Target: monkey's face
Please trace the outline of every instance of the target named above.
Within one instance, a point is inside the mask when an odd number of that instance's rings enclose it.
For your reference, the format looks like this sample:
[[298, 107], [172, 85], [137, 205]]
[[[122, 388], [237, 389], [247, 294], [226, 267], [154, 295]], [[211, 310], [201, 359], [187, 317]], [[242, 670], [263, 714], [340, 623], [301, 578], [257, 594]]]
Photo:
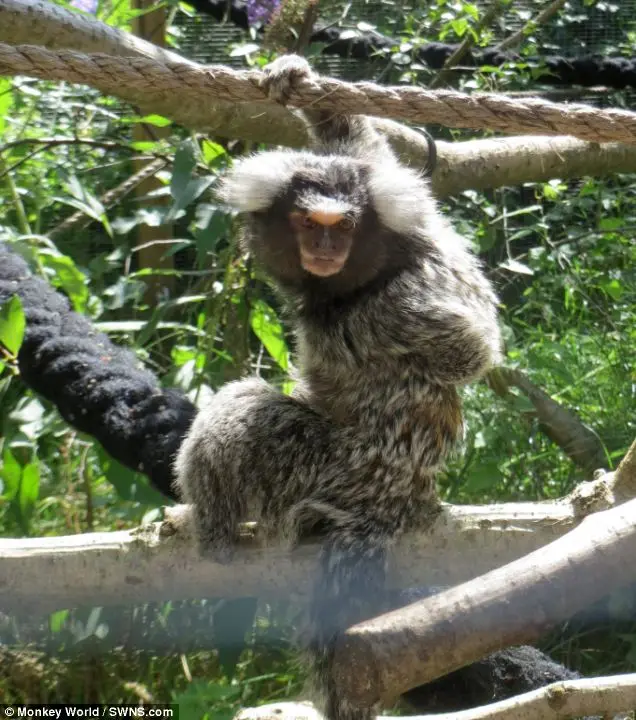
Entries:
[[348, 259], [354, 239], [356, 220], [352, 212], [347, 213], [336, 207], [329, 198], [325, 198], [325, 203], [315, 202], [312, 207], [307, 208], [300, 204], [289, 212], [288, 217], [290, 226], [295, 235], [298, 246], [300, 266], [307, 272], [318, 277], [329, 277], [342, 271]]
[[251, 214], [246, 240], [248, 245], [268, 272], [275, 278], [287, 284], [300, 285], [319, 283], [332, 292], [345, 292], [363, 284], [382, 262], [384, 250], [377, 227], [377, 219], [369, 202], [364, 165], [331, 158], [328, 164], [324, 158], [316, 157], [315, 164], [296, 169], [284, 190], [267, 210]]
[[220, 197], [245, 213], [246, 223], [243, 242], [259, 264], [273, 279], [290, 292], [323, 296], [344, 296], [407, 263], [411, 253], [411, 240], [387, 223], [384, 216], [398, 206], [401, 199], [399, 184], [394, 188], [393, 177], [371, 163], [345, 156], [290, 152], [265, 152], [242, 161], [226, 177]]
[[358, 226], [363, 218], [367, 198], [363, 188], [364, 175], [363, 168], [343, 163], [333, 163], [329, 166], [300, 169], [292, 176], [286, 196], [283, 200], [281, 210], [286, 213], [290, 229], [294, 236], [300, 265], [304, 271], [316, 277], [327, 278], [342, 272], [348, 261], [357, 234]]

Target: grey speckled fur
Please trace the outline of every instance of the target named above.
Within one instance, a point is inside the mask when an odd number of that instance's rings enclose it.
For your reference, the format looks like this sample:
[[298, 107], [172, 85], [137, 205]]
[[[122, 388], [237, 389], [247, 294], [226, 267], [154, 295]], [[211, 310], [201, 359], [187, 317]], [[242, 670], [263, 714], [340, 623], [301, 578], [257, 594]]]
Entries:
[[[325, 536], [306, 639], [322, 708], [329, 720], [369, 720], [378, 709], [354, 707], [338, 695], [329, 667], [335, 635], [348, 626], [385, 609], [385, 568], [388, 544], [401, 532], [436, 515], [435, 474], [462, 436], [461, 407], [456, 387], [477, 378], [499, 361], [500, 343], [495, 294], [465, 242], [437, 211], [425, 179], [399, 163], [384, 140], [374, 133], [366, 120], [313, 112], [304, 116], [313, 130], [314, 152], [275, 151], [257, 154], [237, 163], [227, 175], [221, 193], [226, 202], [245, 213], [244, 245], [272, 278], [287, 303], [297, 339], [300, 380], [291, 398], [255, 378], [225, 385], [195, 420], [177, 458], [177, 486], [185, 500], [194, 506], [195, 528], [202, 551], [223, 562], [230, 559], [239, 520], [259, 519], [268, 533], [293, 541], [300, 530], [319, 527]], [[314, 278], [300, 267], [296, 240], [287, 219], [297, 193], [297, 177], [308, 175], [326, 197], [361, 210], [353, 247], [345, 268], [334, 277]], [[283, 96], [297, 77], [311, 71], [303, 60], [285, 57], [270, 67], [267, 83], [271, 94]]]

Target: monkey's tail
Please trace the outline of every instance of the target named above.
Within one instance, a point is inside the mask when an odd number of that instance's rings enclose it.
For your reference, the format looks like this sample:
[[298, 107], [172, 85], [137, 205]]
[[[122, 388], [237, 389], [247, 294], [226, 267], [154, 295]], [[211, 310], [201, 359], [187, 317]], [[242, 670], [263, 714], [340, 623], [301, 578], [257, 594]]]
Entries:
[[386, 590], [387, 538], [347, 530], [331, 533], [325, 541], [320, 554], [320, 569], [310, 607], [308, 649], [311, 667], [311, 678], [318, 703], [327, 720], [370, 720], [377, 715], [377, 708], [362, 708], [354, 706], [339, 695], [332, 671], [335, 642], [338, 635], [352, 625], [381, 613], [388, 608], [388, 594]]

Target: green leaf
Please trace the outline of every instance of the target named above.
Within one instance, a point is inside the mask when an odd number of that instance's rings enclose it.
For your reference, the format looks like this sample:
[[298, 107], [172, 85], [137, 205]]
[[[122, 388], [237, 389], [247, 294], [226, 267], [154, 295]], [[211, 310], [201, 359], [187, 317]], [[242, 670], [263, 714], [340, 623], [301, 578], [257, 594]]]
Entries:
[[61, 632], [67, 619], [69, 616], [69, 610], [64, 609], [53, 613], [49, 617], [49, 627], [51, 632], [55, 634]]
[[30, 463], [23, 467], [18, 500], [21, 514], [23, 521], [28, 521], [34, 511], [36, 502], [39, 496], [40, 480], [40, 472], [38, 463]]
[[614, 300], [619, 300], [623, 294], [624, 289], [620, 282], [616, 279], [609, 279], [600, 283], [600, 287]]
[[250, 316], [250, 320], [253, 331], [266, 349], [282, 370], [287, 371], [289, 364], [289, 350], [285, 341], [283, 328], [277, 317], [275, 312], [268, 304], [261, 300], [257, 300], [253, 305]]
[[204, 160], [207, 165], [211, 165], [213, 162], [227, 153], [223, 146], [206, 139], [201, 143], [201, 148]]
[[145, 505], [157, 506], [164, 505], [168, 502], [167, 498], [150, 486], [147, 480], [141, 475], [124, 466], [107, 454], [104, 450], [100, 449], [98, 453], [102, 466], [106, 468], [105, 477], [114, 487], [120, 498], [127, 501], [135, 501]]
[[499, 267], [507, 270], [514, 273], [526, 275], [534, 275], [534, 271], [528, 266], [524, 264], [513, 259], [509, 258], [499, 264]]
[[465, 486], [466, 490], [476, 493], [495, 488], [501, 479], [498, 461], [494, 460], [490, 460], [485, 462], [471, 467]]
[[2, 464], [0, 467], [0, 477], [3, 482], [3, 487], [2, 496], [9, 500], [13, 500], [18, 494], [20, 487], [20, 480], [22, 472], [21, 466], [9, 448], [5, 448], [2, 458]]
[[603, 231], [612, 231], [620, 229], [625, 225], [625, 218], [619, 217], [607, 217], [599, 219], [599, 229]]
[[211, 176], [192, 178], [185, 187], [181, 189], [179, 196], [175, 200], [174, 204], [166, 215], [165, 221], [168, 222], [174, 220], [178, 212], [188, 206], [202, 194], [216, 179]]
[[150, 114], [142, 116], [130, 116], [119, 119], [122, 124], [135, 124], [135, 123], [152, 125], [158, 127], [166, 127], [172, 124], [172, 120], [158, 114]]
[[6, 127], [6, 120], [13, 105], [14, 101], [12, 90], [12, 82], [8, 79], [4, 79], [0, 78], [0, 135], [1, 137]]
[[196, 147], [191, 139], [182, 143], [177, 150], [174, 157], [173, 170], [170, 186], [170, 191], [174, 199], [177, 200], [182, 196], [192, 176], [192, 172], [196, 166]]
[[450, 22], [450, 24], [457, 37], [461, 38], [466, 32], [469, 28], [469, 24], [467, 18], [459, 18]]
[[252, 43], [246, 43], [236, 47], [230, 52], [230, 57], [240, 57], [250, 55], [259, 50], [259, 45]]
[[13, 356], [17, 356], [23, 340], [26, 323], [21, 301], [18, 296], [13, 296], [9, 301], [3, 304], [0, 308], [0, 342]]
[[57, 287], [62, 288], [69, 297], [75, 310], [82, 313], [86, 308], [89, 297], [89, 291], [86, 282], [86, 278], [69, 256], [56, 254], [42, 253], [40, 257], [44, 266], [53, 270], [55, 274], [51, 282]]
[[208, 207], [209, 217], [205, 227], [195, 230], [193, 233], [195, 239], [197, 252], [197, 259], [203, 266], [207, 254], [214, 252], [220, 239], [228, 235], [231, 228], [231, 216], [224, 211], [214, 206]]

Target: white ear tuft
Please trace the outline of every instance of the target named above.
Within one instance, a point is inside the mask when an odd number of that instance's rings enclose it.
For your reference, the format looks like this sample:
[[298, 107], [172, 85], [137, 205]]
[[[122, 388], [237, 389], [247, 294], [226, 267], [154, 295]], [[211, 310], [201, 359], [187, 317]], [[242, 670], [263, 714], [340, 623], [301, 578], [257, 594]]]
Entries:
[[224, 202], [242, 212], [254, 212], [264, 210], [271, 206], [277, 197], [283, 194], [298, 166], [299, 153], [291, 151], [270, 152], [258, 153], [235, 163], [222, 180], [217, 192], [219, 198]]
[[401, 165], [392, 158], [372, 166], [369, 181], [370, 192], [375, 209], [384, 225], [401, 234], [411, 234], [423, 229], [428, 218], [436, 213], [435, 204], [425, 180], [415, 171]]

